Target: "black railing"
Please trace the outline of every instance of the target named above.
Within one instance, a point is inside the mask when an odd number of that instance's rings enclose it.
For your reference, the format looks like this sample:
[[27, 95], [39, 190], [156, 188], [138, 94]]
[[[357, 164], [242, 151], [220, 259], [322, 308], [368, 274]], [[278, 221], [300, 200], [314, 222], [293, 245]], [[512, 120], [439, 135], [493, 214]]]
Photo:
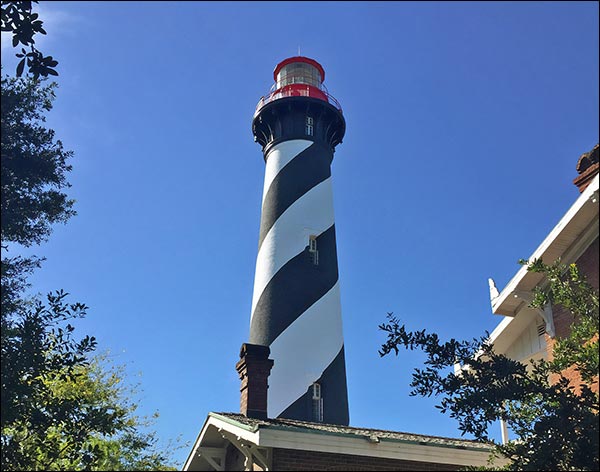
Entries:
[[[305, 87], [298, 87], [299, 84], [295, 84], [296, 86], [292, 88], [284, 87], [281, 89], [272, 91], [268, 95], [261, 97], [256, 107], [256, 112], [268, 103], [278, 99], [293, 96], [304, 96], [322, 99], [323, 94], [329, 103], [342, 112], [341, 106], [339, 103], [324, 87], [320, 89], [313, 86], [307, 85]], [[313, 92], [311, 95], [311, 89], [316, 89], [318, 93]]]

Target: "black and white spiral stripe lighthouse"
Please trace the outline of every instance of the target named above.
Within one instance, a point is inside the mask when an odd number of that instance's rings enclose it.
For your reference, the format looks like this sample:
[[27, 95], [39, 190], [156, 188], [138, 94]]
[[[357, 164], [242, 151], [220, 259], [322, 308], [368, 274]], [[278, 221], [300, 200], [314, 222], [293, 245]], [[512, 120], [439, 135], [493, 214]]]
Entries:
[[341, 142], [345, 132], [345, 122], [340, 105], [327, 91], [323, 84], [325, 74], [322, 66], [312, 58], [296, 56], [284, 60], [275, 67], [273, 91], [258, 102], [252, 125], [255, 141], [261, 144], [266, 165], [259, 239], [250, 327], [250, 343], [269, 346], [274, 364], [269, 379], [268, 402], [268, 416], [347, 425], [349, 419], [333, 204], [331, 167], [335, 146]]

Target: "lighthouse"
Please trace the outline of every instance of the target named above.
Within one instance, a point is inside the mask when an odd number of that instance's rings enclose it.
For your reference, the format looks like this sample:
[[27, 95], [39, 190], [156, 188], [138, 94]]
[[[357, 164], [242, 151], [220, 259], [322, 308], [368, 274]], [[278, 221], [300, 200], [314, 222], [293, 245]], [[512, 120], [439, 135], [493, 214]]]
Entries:
[[325, 71], [317, 61], [303, 56], [297, 56], [284, 59], [274, 69], [274, 83], [269, 94], [260, 98], [252, 123], [253, 138], [261, 145], [266, 168], [265, 172], [258, 248], [250, 322], [250, 344], [268, 346], [273, 364], [269, 378], [267, 414], [269, 418], [285, 418], [344, 425], [349, 423], [348, 405], [334, 216], [331, 166], [336, 145], [342, 142], [345, 132], [345, 120], [340, 105], [328, 92], [324, 85]]

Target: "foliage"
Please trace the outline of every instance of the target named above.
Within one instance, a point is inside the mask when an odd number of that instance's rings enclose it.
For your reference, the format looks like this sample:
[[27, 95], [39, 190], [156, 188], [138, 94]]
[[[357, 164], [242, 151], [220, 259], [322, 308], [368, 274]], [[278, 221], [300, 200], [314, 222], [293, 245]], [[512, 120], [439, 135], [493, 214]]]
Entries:
[[46, 422], [44, 430], [23, 419], [13, 422], [8, 430], [8, 435], [16, 443], [23, 459], [20, 463], [3, 464], [3, 469], [12, 470], [176, 470], [165, 465], [169, 457], [157, 450], [157, 440], [154, 432], [143, 432], [152, 423], [152, 419], [142, 418], [135, 414], [137, 406], [130, 398], [136, 393], [136, 388], [124, 384], [124, 368], [111, 366], [106, 355], [95, 357], [89, 365], [79, 365], [72, 370], [71, 374], [64, 377], [59, 375], [48, 377], [43, 382], [51, 406], [45, 408], [52, 411], [51, 420]]
[[[87, 307], [79, 303], [67, 304], [65, 293], [61, 291], [48, 295], [46, 305], [37, 299], [25, 299], [22, 294], [29, 285], [27, 279], [43, 260], [37, 256], [5, 258], [9, 242], [31, 247], [47, 239], [53, 223], [65, 221], [74, 214], [72, 203], [61, 190], [69, 186], [65, 176], [72, 168], [65, 162], [72, 154], [63, 150], [62, 143], [54, 140], [54, 131], [44, 128], [44, 113], [52, 108], [55, 84], [43, 87], [38, 80], [2, 77], [1, 142], [1, 209], [2, 213], [0, 237], [3, 251], [1, 266], [1, 344], [2, 356], [1, 365], [2, 393], [1, 398], [2, 456], [1, 463], [2, 469], [36, 469], [35, 457], [28, 456], [19, 425], [27, 424], [27, 438], [39, 438], [54, 424], [63, 421], [70, 413], [68, 404], [54, 398], [47, 384], [54, 378], [72, 378], [76, 368], [86, 364], [86, 355], [95, 349], [95, 338], [87, 336], [79, 341], [73, 339], [70, 321], [85, 315]], [[20, 37], [29, 34], [19, 11], [32, 7], [24, 2], [2, 3], [2, 30], [10, 23]], [[38, 447], [46, 447], [42, 440], [38, 440]]]
[[[558, 261], [552, 265], [544, 264], [542, 260], [535, 260], [529, 266], [529, 270], [540, 273], [544, 273], [551, 283], [548, 290], [536, 289], [532, 306], [542, 308], [547, 304], [560, 305], [567, 309], [574, 317], [570, 335], [565, 338], [558, 339], [553, 352], [554, 357], [551, 367], [552, 372], [557, 373], [573, 365], [580, 373], [583, 380], [590, 382], [598, 375], [599, 363], [599, 348], [597, 335], [599, 331], [599, 298], [598, 294], [581, 275], [578, 268], [575, 264], [565, 265]], [[521, 260], [521, 264], [528, 264], [528, 261]]]
[[158, 440], [154, 431], [149, 430], [158, 416], [157, 412], [150, 418], [137, 416], [136, 412], [138, 405], [131, 399], [138, 395], [138, 385], [129, 386], [125, 382], [125, 371], [124, 366], [115, 366], [110, 363], [106, 355], [96, 357], [86, 373], [83, 384], [90, 397], [88, 401], [93, 405], [104, 404], [113, 409], [122, 413], [123, 424], [116, 435], [103, 437], [97, 436], [90, 439], [90, 443], [93, 447], [97, 446], [98, 460], [91, 470], [112, 470], [116, 471], [129, 470], [177, 470], [168, 464], [170, 460], [170, 454], [183, 446], [170, 443], [166, 448], [168, 453], [158, 450]]
[[55, 85], [41, 86], [38, 81], [2, 77], [1, 142], [1, 205], [2, 217], [0, 234], [3, 247], [9, 241], [29, 246], [46, 240], [51, 231], [51, 225], [57, 222], [64, 222], [76, 212], [72, 209], [73, 203], [61, 190], [70, 187], [65, 175], [72, 169], [66, 162], [72, 155], [72, 151], [65, 151], [60, 140], [55, 140], [55, 132], [42, 126], [45, 120], [44, 113], [52, 109]]
[[[12, 258], [3, 258], [0, 265], [1, 271], [0, 277], [1, 285], [1, 313], [6, 314], [15, 313], [23, 302], [20, 298], [20, 294], [28, 286], [27, 277], [32, 273], [34, 269], [40, 267], [41, 259], [34, 257], [25, 258], [20, 256]], [[4, 323], [5, 317], [2, 315], [2, 330], [4, 330]]]
[[11, 309], [2, 313], [1, 349], [1, 375], [2, 385], [1, 408], [2, 443], [0, 469], [5, 470], [173, 470], [167, 464], [170, 458], [156, 449], [157, 438], [154, 432], [144, 432], [152, 423], [136, 415], [137, 405], [129, 399], [136, 391], [125, 386], [123, 367], [110, 367], [103, 358], [95, 358], [90, 362], [90, 355], [96, 347], [96, 339], [86, 336], [80, 340], [74, 340], [72, 321], [86, 315], [87, 307], [79, 303], [70, 304], [66, 301], [68, 294], [61, 291], [47, 295], [47, 302], [19, 299], [20, 291], [26, 284], [23, 274], [16, 269], [20, 278], [15, 285], [15, 294], [8, 305]]
[[57, 425], [62, 424], [74, 427], [71, 441], [75, 443], [82, 437], [81, 431], [98, 421], [98, 415], [87, 415], [74, 403], [56, 397], [49, 386], [55, 380], [73, 381], [76, 377], [76, 369], [86, 365], [86, 355], [94, 350], [96, 343], [95, 338], [87, 336], [78, 342], [71, 337], [74, 329], [68, 321], [85, 316], [87, 306], [78, 303], [68, 304], [65, 299], [68, 295], [62, 291], [47, 295], [47, 305], [38, 300], [21, 302], [13, 312], [2, 312], [2, 325], [1, 342], [2, 358], [1, 363], [2, 395], [1, 400], [2, 450], [1, 469], [6, 470], [25, 470], [45, 468], [23, 445], [26, 439], [30, 439], [38, 449], [47, 449], [59, 455], [43, 438]]
[[32, 3], [40, 3], [37, 1], [18, 1], [16, 2], [2, 2], [1, 7], [1, 32], [12, 32], [12, 43], [13, 47], [18, 47], [20, 43], [22, 46], [29, 47], [29, 53], [25, 48], [21, 48], [21, 52], [15, 55], [22, 60], [17, 65], [16, 73], [17, 77], [21, 77], [26, 66], [34, 79], [38, 79], [40, 76], [45, 77], [49, 75], [57, 76], [58, 74], [54, 68], [59, 64], [52, 56], [45, 56], [34, 46], [35, 42], [34, 36], [39, 33], [46, 36], [46, 32], [43, 28], [43, 23], [38, 14], [32, 12]]
[[549, 267], [534, 261], [528, 268], [545, 274], [549, 277], [549, 285], [544, 292], [538, 291], [535, 302], [544, 304], [550, 299], [576, 310], [581, 329], [574, 325], [573, 336], [562, 340], [563, 355], [554, 362], [538, 361], [526, 365], [494, 352], [488, 335], [468, 341], [451, 340], [443, 343], [436, 334], [423, 331], [410, 332], [389, 312], [387, 322], [378, 327], [387, 334], [387, 340], [379, 352], [382, 357], [393, 352], [398, 356], [400, 348], [421, 350], [426, 354], [425, 367], [414, 369], [411, 395], [430, 396], [441, 396], [439, 410], [457, 420], [461, 434], [472, 434], [477, 440], [495, 443], [488, 435], [488, 428], [496, 421], [502, 418], [519, 439], [504, 445], [496, 445], [497, 455], [507, 461], [506, 470], [598, 470], [599, 445], [598, 396], [587, 384], [582, 385], [579, 395], [562, 374], [553, 384], [548, 381], [550, 372], [559, 372], [564, 363], [574, 360], [583, 373], [594, 363], [578, 363], [583, 357], [578, 352], [587, 353], [587, 349], [580, 349], [580, 342], [589, 342], [598, 332], [598, 295], [583, 279], [577, 270], [571, 268], [564, 278], [559, 262]]
[[69, 304], [66, 300], [68, 293], [58, 292], [48, 295], [45, 305], [38, 300], [21, 303], [15, 312], [2, 315], [1, 401], [2, 451], [0, 466], [2, 470], [171, 470], [166, 464], [169, 458], [156, 450], [155, 432], [143, 432], [151, 423], [135, 414], [137, 405], [129, 399], [135, 390], [125, 386], [123, 368], [110, 367], [102, 357], [88, 360], [96, 345], [96, 339], [86, 336], [80, 340], [74, 340], [72, 320], [85, 316], [87, 307], [79, 303]]

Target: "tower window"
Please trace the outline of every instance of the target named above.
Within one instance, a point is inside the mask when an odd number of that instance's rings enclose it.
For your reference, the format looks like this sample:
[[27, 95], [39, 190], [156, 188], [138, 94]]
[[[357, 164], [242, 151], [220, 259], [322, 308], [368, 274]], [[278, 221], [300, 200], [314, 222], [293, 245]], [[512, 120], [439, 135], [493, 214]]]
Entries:
[[318, 422], [323, 422], [323, 399], [321, 395], [321, 385], [316, 382], [312, 384], [312, 417], [313, 421]]
[[314, 265], [318, 265], [319, 262], [318, 257], [319, 254], [317, 248], [317, 236], [313, 235], [309, 236], [309, 243], [308, 248]]
[[306, 119], [306, 135], [311, 136], [313, 136], [314, 126], [314, 121], [313, 117], [307, 116]]
[[312, 252], [316, 252], [317, 250], [317, 240], [315, 235], [311, 235], [309, 238], [309, 251]]

